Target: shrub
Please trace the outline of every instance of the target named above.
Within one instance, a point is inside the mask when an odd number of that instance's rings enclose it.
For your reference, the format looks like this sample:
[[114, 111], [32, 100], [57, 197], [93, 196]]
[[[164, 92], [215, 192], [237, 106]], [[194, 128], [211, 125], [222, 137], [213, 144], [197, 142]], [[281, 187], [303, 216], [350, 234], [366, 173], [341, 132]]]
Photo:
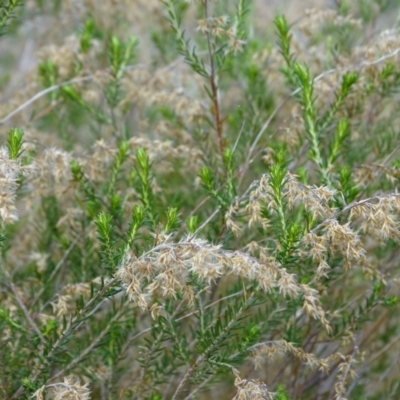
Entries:
[[[2, 135], [0, 225], [1, 229], [0, 390], [1, 398], [68, 399], [368, 399], [399, 399], [399, 236], [400, 197], [396, 189], [400, 178], [399, 131], [400, 43], [398, 21], [392, 21], [394, 2], [369, 0], [361, 2], [337, 1], [335, 8], [308, 11], [299, 19], [277, 15], [271, 25], [257, 23], [262, 7], [247, 0], [232, 2], [200, 0], [69, 2], [31, 1], [24, 5], [12, 0], [3, 2], [0, 18], [3, 52], [9, 61], [2, 61], [3, 102], [0, 109]], [[27, 31], [29, 35], [18, 69], [13, 57]], [[36, 47], [37, 62], [32, 69], [29, 46]], [[380, 32], [380, 25], [392, 27]]]

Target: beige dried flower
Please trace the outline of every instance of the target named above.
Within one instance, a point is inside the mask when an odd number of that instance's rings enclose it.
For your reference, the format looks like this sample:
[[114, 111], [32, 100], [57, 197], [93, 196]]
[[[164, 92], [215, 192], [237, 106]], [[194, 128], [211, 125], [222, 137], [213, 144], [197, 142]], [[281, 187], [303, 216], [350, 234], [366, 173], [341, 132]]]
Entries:
[[0, 147], [0, 223], [9, 224], [18, 220], [18, 212], [15, 204], [16, 196], [16, 192], [19, 186], [18, 181], [21, 175], [24, 176], [31, 176], [35, 171], [34, 165], [22, 166], [18, 159], [10, 159], [8, 149], [5, 147]]
[[236, 377], [235, 381], [235, 385], [237, 389], [237, 393], [232, 400], [274, 400], [274, 393], [269, 391], [267, 385], [259, 380], [250, 380], [241, 378], [238, 371], [234, 370], [234, 373]]
[[305, 13], [307, 17], [299, 24], [299, 28], [305, 33], [310, 36], [314, 34], [316, 30], [320, 29], [323, 26], [330, 24], [337, 26], [350, 25], [356, 28], [361, 28], [362, 26], [361, 20], [353, 18], [349, 15], [345, 16], [339, 15], [337, 11], [332, 9], [327, 10], [314, 8], [315, 9], [307, 9]]
[[200, 33], [205, 33], [209, 32], [208, 22], [207, 19], [200, 19], [198, 20], [197, 21], [197, 31], [202, 32]]
[[335, 353], [326, 358], [319, 358], [313, 354], [305, 352], [301, 347], [296, 347], [291, 343], [282, 339], [280, 340], [270, 341], [258, 344], [253, 347], [251, 358], [256, 367], [261, 367], [264, 362], [268, 361], [272, 363], [276, 362], [277, 358], [281, 357], [286, 354], [289, 354], [299, 360], [306, 365], [312, 368], [317, 368], [324, 373], [328, 373], [330, 369], [330, 364], [335, 362], [341, 356], [339, 353]]
[[83, 385], [80, 382], [79, 378], [71, 375], [64, 378], [64, 381], [52, 384], [44, 385], [34, 393], [31, 397], [37, 400], [44, 400], [44, 393], [47, 388], [52, 394], [54, 400], [90, 400], [90, 390], [87, 383]]
[[232, 231], [235, 235], [235, 236], [239, 236], [240, 232], [241, 234], [242, 229], [237, 222], [234, 221], [233, 216], [235, 212], [236, 211], [232, 208], [234, 207], [230, 207], [228, 211], [225, 215], [225, 221], [226, 227]]

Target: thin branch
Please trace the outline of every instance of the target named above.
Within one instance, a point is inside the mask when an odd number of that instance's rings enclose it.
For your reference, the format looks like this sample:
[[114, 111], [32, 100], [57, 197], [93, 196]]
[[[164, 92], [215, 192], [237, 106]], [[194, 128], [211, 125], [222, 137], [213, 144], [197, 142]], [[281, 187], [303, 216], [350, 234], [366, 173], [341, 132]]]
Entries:
[[[47, 279], [46, 282], [50, 282], [53, 278], [58, 272], [59, 270], [65, 262], [71, 252], [75, 246], [79, 239], [77, 238], [76, 238], [65, 252], [63, 256], [59, 262], [57, 264], [52, 271], [50, 275]], [[47, 285], [43, 284], [39, 291], [38, 291], [31, 304], [32, 308], [36, 303], [44, 291]]]
[[65, 374], [69, 370], [73, 368], [79, 363], [88, 355], [92, 352], [92, 351], [101, 341], [104, 337], [110, 330], [112, 326], [112, 323], [116, 321], [122, 316], [125, 310], [122, 306], [121, 308], [108, 323], [105, 328], [91, 343], [83, 352], [79, 354], [79, 356], [75, 358], [65, 367], [50, 378], [47, 382], [50, 382]]
[[326, 225], [327, 222], [332, 220], [336, 220], [338, 216], [350, 210], [355, 207], [371, 202], [373, 200], [379, 200], [391, 196], [400, 197], [400, 193], [393, 192], [395, 193], [390, 193], [385, 195], [381, 195], [373, 196], [369, 198], [356, 202], [352, 203], [348, 205], [342, 209], [336, 212], [330, 217], [326, 219], [311, 230], [310, 233], [315, 233], [317, 230]]
[[[84, 317], [86, 312], [90, 310], [96, 301], [101, 297], [117, 282], [118, 278], [113, 278], [91, 299], [88, 302], [78, 313], [75, 317], [70, 320], [68, 324], [52, 347], [51, 351], [48, 352], [45, 357], [47, 360], [51, 360], [56, 352], [63, 342], [65, 338], [69, 336], [78, 326], [78, 328], [83, 321], [78, 321]], [[11, 398], [18, 398], [25, 390], [24, 386], [21, 385]], [[39, 376], [42, 370], [39, 367], [31, 376], [29, 379], [34, 382]]]
[[0, 120], [0, 124], [3, 124], [20, 112], [36, 101], [48, 94], [70, 84], [88, 81], [95, 79], [93, 75], [84, 77], [72, 79], [50, 87], [38, 93], [32, 97], [24, 103], [18, 107], [2, 119]]
[[186, 400], [188, 400], [192, 398], [204, 387], [206, 387], [206, 385], [215, 377], [212, 375], [207, 378], [199, 385], [187, 396], [183, 399]]
[[[14, 116], [29, 106], [49, 93], [58, 90], [63, 87], [71, 84], [90, 81], [95, 79], [95, 73], [87, 76], [76, 78], [54, 85], [43, 90], [39, 92], [32, 97], [0, 120], [0, 125], [3, 124], [9, 120]], [[145, 67], [142, 65], [131, 65], [124, 68], [126, 70], [131, 70], [140, 67]]]
[[[221, 119], [219, 102], [218, 93], [218, 87], [216, 79], [215, 61], [211, 43], [210, 34], [208, 29], [206, 35], [207, 44], [210, 61], [210, 72], [209, 76], [211, 91], [213, 106], [213, 114], [215, 121], [215, 126], [217, 134], [219, 150], [222, 158], [224, 152], [222, 119]], [[208, 0], [204, 0], [203, 2], [205, 17], [208, 25]]]
[[[214, 306], [221, 302], [234, 297], [239, 296], [244, 293], [244, 289], [235, 293], [228, 295], [217, 300], [204, 307], [204, 311], [205, 310]], [[152, 327], [145, 329], [133, 336], [130, 342], [134, 341], [134, 340], [143, 335], [151, 331]], [[188, 313], [181, 317], [176, 319], [175, 321], [178, 322], [182, 320], [190, 317], [199, 312], [199, 310], [195, 310], [195, 311]], [[159, 325], [154, 326], [158, 328]]]
[[232, 152], [233, 153], [235, 152], [237, 147], [242, 134], [244, 129], [244, 127], [246, 123], [245, 119], [243, 122], [237, 138], [233, 147]]
[[43, 345], [47, 345], [47, 343], [40, 330], [36, 323], [33, 320], [28, 310], [24, 304], [19, 294], [17, 289], [11, 281], [9, 285], [17, 301], [19, 306], [23, 312], [29, 324], [38, 336], [40, 339]]
[[232, 327], [236, 322], [243, 312], [247, 304], [250, 304], [253, 299], [253, 294], [251, 294], [244, 305], [240, 308], [235, 316], [221, 332], [215, 339], [211, 345], [204, 351], [188, 369], [183, 377], [176, 390], [173, 396], [172, 395], [172, 400], [176, 400], [186, 384], [192, 375], [197, 369], [206, 359], [214, 350], [219, 344], [223, 337]]
[[221, 208], [219, 206], [207, 219], [200, 227], [198, 227], [196, 231], [192, 234], [188, 240], [188, 242], [191, 242], [203, 228], [218, 214]]

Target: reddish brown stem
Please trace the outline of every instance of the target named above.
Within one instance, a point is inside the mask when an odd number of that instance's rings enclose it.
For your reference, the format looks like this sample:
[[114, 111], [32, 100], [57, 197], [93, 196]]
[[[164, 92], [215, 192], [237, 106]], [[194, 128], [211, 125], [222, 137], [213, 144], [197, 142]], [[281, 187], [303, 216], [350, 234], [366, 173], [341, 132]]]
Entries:
[[[212, 101], [212, 112], [214, 117], [215, 123], [215, 127], [217, 135], [218, 141], [218, 146], [222, 158], [224, 150], [223, 138], [222, 119], [220, 114], [220, 110], [218, 98], [218, 87], [216, 82], [216, 78], [214, 57], [211, 44], [210, 35], [208, 30], [206, 34], [207, 40], [207, 44], [210, 60], [210, 75], [209, 75], [211, 91]], [[206, 21], [208, 21], [208, 0], [203, 0], [205, 16]]]
[[218, 91], [213, 74], [210, 77], [211, 91], [213, 98], [213, 113], [215, 120], [215, 124], [218, 140], [219, 150], [222, 156], [224, 151], [223, 138], [222, 127], [222, 123], [218, 99], [218, 95], [217, 91]]

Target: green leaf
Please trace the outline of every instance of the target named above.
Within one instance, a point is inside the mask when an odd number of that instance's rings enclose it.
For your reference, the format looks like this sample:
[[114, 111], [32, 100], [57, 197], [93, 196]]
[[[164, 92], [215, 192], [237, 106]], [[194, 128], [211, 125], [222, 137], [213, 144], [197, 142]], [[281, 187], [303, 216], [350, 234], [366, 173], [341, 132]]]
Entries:
[[20, 129], [16, 128], [13, 128], [9, 133], [8, 135], [7, 146], [9, 153], [10, 160], [11, 159], [16, 159], [22, 154], [22, 150], [24, 132]]

